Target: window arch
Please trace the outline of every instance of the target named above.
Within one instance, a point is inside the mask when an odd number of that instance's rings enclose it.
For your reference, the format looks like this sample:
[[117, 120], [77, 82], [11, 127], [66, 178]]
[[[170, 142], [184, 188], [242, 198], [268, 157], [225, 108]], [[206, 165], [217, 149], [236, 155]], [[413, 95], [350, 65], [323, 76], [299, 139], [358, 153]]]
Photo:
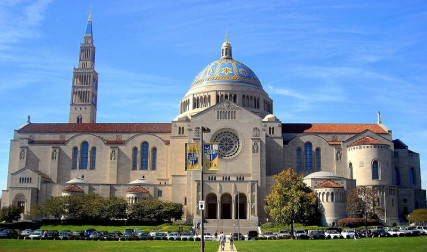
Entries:
[[334, 200], [335, 196], [334, 198], [334, 192], [331, 192], [331, 202], [334, 202], [335, 198]]
[[308, 170], [312, 170], [312, 144], [310, 142], [306, 142], [308, 143], [305, 143], [305, 169]]
[[321, 152], [320, 148], [316, 148], [316, 170], [319, 171], [321, 170]]
[[400, 185], [400, 176], [398, 167], [395, 167], [394, 173], [395, 177], [395, 181], [396, 185]]
[[410, 183], [411, 185], [415, 185], [415, 172], [413, 167], [411, 167], [410, 170]]
[[80, 169], [87, 169], [88, 163], [88, 151], [89, 147], [88, 142], [83, 142], [81, 145], [81, 159], [80, 161], [81, 165]]
[[72, 169], [77, 169], [78, 163], [78, 149], [79, 148], [75, 147], [73, 149], [73, 164]]
[[148, 170], [148, 158], [149, 158], [148, 154], [149, 148], [149, 144], [147, 142], [143, 142], [141, 146], [141, 170]]
[[372, 164], [372, 177], [373, 181], [375, 179], [379, 179], [379, 174], [378, 161], [374, 160]]
[[301, 150], [299, 147], [296, 152], [297, 156], [297, 170], [301, 170]]
[[352, 179], [353, 179], [353, 166], [351, 162], [349, 164], [349, 178]]
[[137, 163], [138, 151], [137, 147], [134, 147], [132, 151], [132, 170], [137, 170]]
[[91, 152], [91, 164], [90, 168], [91, 170], [95, 169], [96, 165], [96, 147], [92, 147]]
[[152, 149], [152, 154], [151, 152], [152, 156], [151, 162], [152, 168], [151, 166], [152, 170], [156, 170], [156, 162], [157, 152], [157, 148], [155, 147], [153, 148]]

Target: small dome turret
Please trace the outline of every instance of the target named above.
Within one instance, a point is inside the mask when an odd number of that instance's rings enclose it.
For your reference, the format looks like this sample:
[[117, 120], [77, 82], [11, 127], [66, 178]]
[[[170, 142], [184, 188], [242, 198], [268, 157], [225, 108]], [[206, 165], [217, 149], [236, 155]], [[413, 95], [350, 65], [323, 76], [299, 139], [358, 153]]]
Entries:
[[221, 51], [221, 59], [232, 59], [232, 49], [231, 45], [228, 41], [228, 35], [226, 35], [226, 41], [222, 44]]

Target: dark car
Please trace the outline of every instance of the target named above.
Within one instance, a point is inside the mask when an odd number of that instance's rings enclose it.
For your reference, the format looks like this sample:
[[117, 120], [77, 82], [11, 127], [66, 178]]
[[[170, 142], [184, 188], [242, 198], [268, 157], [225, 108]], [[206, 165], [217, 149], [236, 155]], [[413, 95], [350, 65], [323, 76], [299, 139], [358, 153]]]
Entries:
[[108, 233], [107, 231], [94, 231], [89, 237], [90, 239], [95, 240], [103, 239]]
[[46, 238], [49, 240], [53, 240], [59, 237], [59, 232], [56, 230], [49, 230], [48, 232], [47, 230]]
[[137, 234], [137, 237], [141, 239], [149, 239], [150, 236], [149, 235], [147, 232], [141, 232]]
[[59, 234], [59, 238], [62, 240], [68, 240], [73, 239], [73, 233], [69, 230], [62, 230]]
[[309, 235], [309, 239], [325, 239], [325, 235], [323, 231], [319, 230], [309, 230], [308, 237]]
[[123, 234], [123, 238], [126, 239], [131, 239], [135, 237], [135, 234], [133, 229], [125, 229], [125, 230]]
[[106, 234], [104, 237], [105, 240], [117, 240], [121, 238], [123, 236], [121, 232], [119, 231], [113, 231], [113, 232]]
[[85, 231], [81, 230], [76, 230], [78, 231], [75, 231], [72, 233], [74, 238], [79, 238], [84, 237]]
[[233, 239], [236, 240], [244, 240], [244, 235], [243, 237], [242, 233], [233, 233]]
[[18, 232], [16, 230], [12, 229], [6, 229], [0, 232], [0, 238], [10, 238], [8, 239], [13, 238], [11, 239], [16, 238], [18, 237]]
[[259, 237], [258, 236], [258, 232], [254, 230], [250, 230], [252, 231], [248, 231], [247, 236], [248, 236], [248, 240], [255, 238]]
[[95, 230], [96, 232], [96, 229], [90, 228], [88, 228], [84, 233], [84, 237], [89, 237]]

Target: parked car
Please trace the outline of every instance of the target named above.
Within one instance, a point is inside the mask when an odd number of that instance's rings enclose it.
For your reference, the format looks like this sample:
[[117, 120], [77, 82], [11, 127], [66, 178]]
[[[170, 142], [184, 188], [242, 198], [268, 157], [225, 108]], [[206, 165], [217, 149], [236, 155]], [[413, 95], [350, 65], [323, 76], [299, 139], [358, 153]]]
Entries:
[[18, 237], [18, 232], [14, 229], [4, 229], [4, 230], [0, 232], [0, 238], [4, 238], [15, 239]]
[[150, 235], [149, 237], [149, 233], [142, 231], [143, 232], [139, 232], [136, 236], [141, 239], [149, 239]]
[[134, 230], [132, 229], [125, 229], [123, 235], [123, 239], [133, 239], [135, 236]]
[[50, 240], [53, 240], [59, 237], [59, 232], [56, 230], [49, 230], [48, 232], [47, 230], [46, 238]]
[[298, 229], [294, 231], [294, 235], [296, 239], [308, 239], [308, 235], [307, 234], [304, 230], [300, 229]]
[[158, 239], [162, 240], [163, 238], [167, 238], [167, 234], [163, 232], [156, 232], [153, 237], [154, 239], [158, 240]]
[[421, 233], [420, 229], [419, 231], [415, 226], [409, 226], [411, 227], [407, 227], [406, 229], [411, 232], [411, 236], [419, 236]]
[[34, 239], [42, 239], [46, 237], [47, 236], [45, 236], [47, 232], [45, 232], [47, 231], [42, 229], [38, 229], [34, 231], [29, 237], [29, 238]]
[[86, 229], [84, 233], [84, 237], [88, 237], [95, 231], [97, 230], [93, 228], [89, 228], [87, 229]]
[[291, 237], [291, 235], [289, 231], [290, 230], [279, 230], [277, 234], [278, 239], [279, 238], [283, 238], [287, 239]]
[[408, 227], [398, 227], [399, 229], [403, 234], [402, 236], [412, 236], [412, 232], [411, 231], [406, 228]]
[[191, 233], [183, 233], [181, 236], [181, 240], [189, 240], [194, 237], [192, 235]]
[[23, 230], [20, 234], [21, 237], [25, 239], [25, 238], [29, 237], [30, 234], [31, 236], [32, 231], [33, 233], [32, 229], [27, 229]]
[[383, 226], [376, 226], [371, 229], [370, 228], [371, 234], [371, 236], [378, 237], [387, 237], [391, 235], [385, 230]]
[[419, 230], [421, 235], [427, 235], [427, 226], [417, 226], [416, 229]]
[[360, 238], [372, 237], [370, 236], [372, 236], [371, 231], [372, 230], [368, 229], [367, 230], [364, 228], [363, 228], [359, 230], [358, 233]]
[[257, 237], [258, 237], [258, 232], [254, 230], [250, 230], [252, 231], [248, 231], [247, 235], [248, 239], [249, 240], [253, 239]]
[[265, 231], [267, 232], [263, 232], [260, 236], [260, 238], [263, 238], [268, 240], [275, 239], [276, 239], [277, 235], [270, 231]]
[[340, 233], [336, 230], [325, 230], [325, 238], [328, 239], [338, 239], [342, 237]]
[[309, 229], [308, 234], [309, 239], [325, 239], [325, 235], [323, 231], [321, 230], [310, 230]]
[[69, 230], [62, 230], [59, 234], [59, 238], [62, 240], [68, 240], [73, 239], [73, 233]]
[[114, 231], [110, 233], [107, 233], [104, 237], [105, 240], [117, 240], [121, 238], [122, 237], [122, 233], [119, 231]]
[[397, 228], [388, 228], [387, 231], [390, 235], [391, 236], [396, 237], [405, 236], [406, 233]]
[[105, 235], [109, 234], [108, 233], [107, 231], [94, 231], [94, 233], [93, 231], [89, 237], [90, 239], [95, 240], [104, 239]]
[[351, 239], [353, 239], [355, 235], [356, 234], [355, 229], [346, 229], [341, 232], [341, 236], [344, 238]]
[[170, 240], [181, 240], [181, 237], [178, 232], [171, 232], [173, 233], [169, 233], [167, 236], [167, 239]]
[[244, 240], [244, 235], [243, 237], [242, 233], [233, 233], [233, 239], [236, 240]]
[[75, 238], [80, 237], [78, 238], [84, 237], [84, 233], [86, 233], [82, 230], [78, 230], [73, 232], [73, 237]]
[[155, 237], [156, 233], [158, 233], [158, 231], [150, 231], [149, 234], [151, 237]]

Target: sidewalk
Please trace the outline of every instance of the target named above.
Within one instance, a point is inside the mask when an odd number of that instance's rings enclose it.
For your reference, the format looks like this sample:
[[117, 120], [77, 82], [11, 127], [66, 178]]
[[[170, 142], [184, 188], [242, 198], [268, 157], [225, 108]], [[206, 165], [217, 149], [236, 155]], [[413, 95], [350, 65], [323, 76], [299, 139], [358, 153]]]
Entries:
[[[233, 246], [233, 250], [230, 249], [230, 244], [227, 240], [227, 242], [225, 242], [225, 246], [224, 251], [232, 251], [236, 252], [237, 250], [235, 245]], [[221, 246], [219, 246], [218, 252], [219, 252], [223, 251], [221, 250]]]

